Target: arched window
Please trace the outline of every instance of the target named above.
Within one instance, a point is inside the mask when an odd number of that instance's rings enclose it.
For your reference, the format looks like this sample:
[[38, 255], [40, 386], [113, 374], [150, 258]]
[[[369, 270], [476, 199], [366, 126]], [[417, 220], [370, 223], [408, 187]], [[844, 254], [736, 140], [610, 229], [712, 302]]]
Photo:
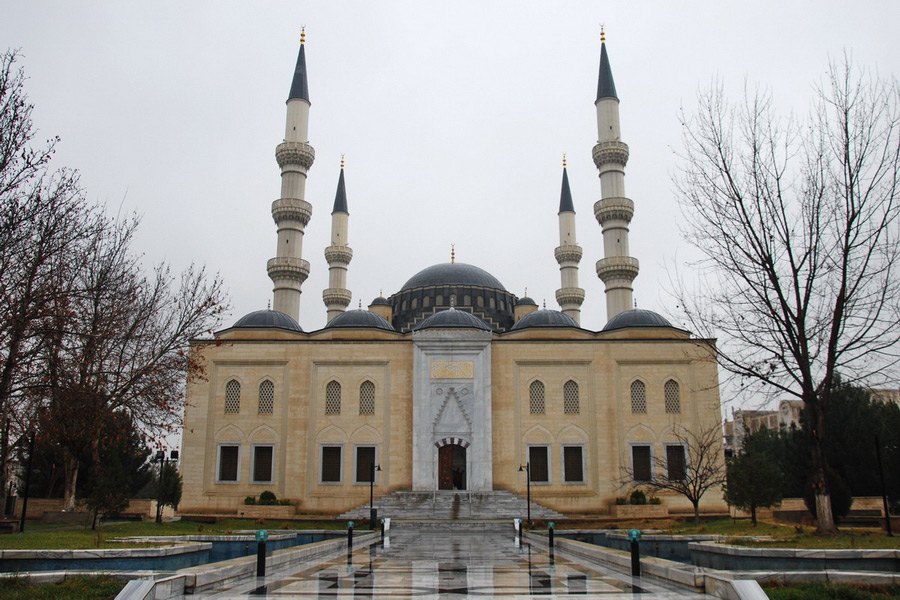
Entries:
[[463, 306], [471, 306], [471, 296], [467, 294], [468, 295], [464, 295], [463, 302]]
[[332, 380], [326, 386], [325, 413], [327, 415], [339, 415], [341, 411], [341, 386], [339, 382]]
[[664, 387], [665, 405], [665, 413], [681, 413], [680, 390], [679, 384], [671, 379], [666, 382]]
[[489, 300], [489, 308], [492, 309], [496, 309], [496, 301], [494, 297], [490, 297]]
[[575, 381], [569, 380], [564, 385], [563, 395], [564, 399], [564, 414], [580, 414], [579, 386]]
[[241, 387], [239, 382], [233, 379], [227, 382], [225, 389], [225, 414], [236, 414], [240, 412], [240, 403]]
[[647, 413], [646, 390], [646, 386], [643, 381], [637, 380], [631, 383], [631, 405], [632, 413], [639, 414], [643, 414]]
[[274, 384], [271, 380], [266, 380], [261, 382], [259, 388], [258, 411], [259, 414], [272, 414], [274, 407]]
[[435, 305], [438, 306], [443, 306], [444, 300], [442, 295], [437, 295], [435, 301]]
[[484, 296], [480, 295], [476, 297], [476, 302], [478, 307], [483, 307], [484, 305]]
[[411, 309], [414, 310], [418, 308], [418, 298], [413, 297], [411, 301], [410, 306]]
[[540, 381], [533, 381], [530, 386], [530, 414], [545, 414], [545, 385]]
[[455, 294], [451, 294], [450, 297], [450, 305], [455, 307], [457, 303], [456, 300], [456, 296]]
[[359, 404], [359, 414], [364, 415], [374, 414], [375, 410], [375, 386], [373, 382], [367, 380], [362, 383], [360, 387]]
[[422, 304], [423, 308], [428, 308], [430, 305], [430, 296], [427, 296], [423, 297], [423, 302]]

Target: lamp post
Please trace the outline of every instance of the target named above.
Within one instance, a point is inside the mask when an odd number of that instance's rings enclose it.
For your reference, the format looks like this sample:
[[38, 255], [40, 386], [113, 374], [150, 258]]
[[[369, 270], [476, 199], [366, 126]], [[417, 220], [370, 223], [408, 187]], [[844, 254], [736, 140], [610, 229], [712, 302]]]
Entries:
[[530, 485], [530, 463], [526, 462], [524, 466], [519, 466], [519, 472], [526, 472], [527, 503], [527, 521], [530, 528], [532, 524], [531, 515]]
[[176, 450], [172, 450], [169, 457], [167, 459], [165, 451], [159, 450], [156, 454], [154, 461], [160, 463], [158, 480], [156, 520], [156, 523], [162, 523], [163, 495], [163, 474], [168, 461], [169, 460], [177, 461], [180, 453]]
[[376, 471], [381, 471], [381, 467], [373, 462], [371, 466], [370, 489], [370, 529], [374, 530], [377, 519], [377, 512], [373, 505], [374, 497], [374, 483]]

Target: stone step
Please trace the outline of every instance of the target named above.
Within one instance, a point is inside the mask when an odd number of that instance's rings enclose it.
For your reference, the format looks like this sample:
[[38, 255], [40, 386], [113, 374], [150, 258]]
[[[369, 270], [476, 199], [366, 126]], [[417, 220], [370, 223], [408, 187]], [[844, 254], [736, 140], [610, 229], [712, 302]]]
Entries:
[[[379, 518], [389, 517], [393, 519], [468, 520], [500, 520], [518, 518], [524, 518], [527, 513], [527, 500], [507, 491], [479, 492], [453, 492], [449, 491], [429, 492], [399, 491], [376, 499], [375, 504]], [[561, 519], [566, 518], [561, 514], [531, 501], [531, 518], [548, 519]], [[367, 503], [339, 516], [343, 519], [363, 519], [369, 517], [369, 505]]]

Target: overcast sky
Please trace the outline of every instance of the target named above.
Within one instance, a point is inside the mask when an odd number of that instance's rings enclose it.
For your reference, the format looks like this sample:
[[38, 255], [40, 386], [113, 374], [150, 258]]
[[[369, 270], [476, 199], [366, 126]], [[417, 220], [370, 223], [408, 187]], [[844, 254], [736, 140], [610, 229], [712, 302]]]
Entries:
[[269, 206], [280, 194], [280, 176], [273, 150], [283, 137], [285, 105], [304, 24], [311, 105], [309, 136], [317, 155], [305, 190], [314, 212], [302, 248], [312, 270], [303, 287], [300, 322], [306, 332], [325, 326], [326, 248], [341, 154], [345, 154], [352, 258], [348, 278], [354, 308], [395, 292], [418, 270], [448, 260], [454, 242], [458, 261], [486, 268], [518, 297], [524, 293], [554, 309], [559, 272], [555, 258], [562, 153], [567, 153], [582, 258], [579, 284], [586, 290], [581, 326], [596, 330], [606, 323], [604, 293], [593, 264], [602, 256], [602, 237], [592, 208], [601, 190], [590, 152], [596, 141], [595, 99], [602, 23], [619, 98], [622, 137], [632, 150], [625, 178], [627, 195], [636, 203], [630, 238], [631, 254], [642, 262], [634, 290], [638, 306], [675, 317], [665, 289], [674, 266], [688, 273], [691, 250], [680, 238], [672, 181], [681, 137], [678, 115], [717, 76], [739, 97], [746, 77], [769, 88], [779, 106], [802, 114], [830, 59], [850, 50], [855, 61], [890, 77], [900, 71], [897, 35], [900, 1], [880, 1], [590, 1], [416, 2], [411, 1], [251, 2], [57, 2], [0, 0], [0, 42], [20, 51], [40, 137], [61, 136], [55, 165], [79, 169], [86, 194], [114, 211], [135, 211], [144, 217], [137, 245], [150, 262], [168, 260], [179, 270], [194, 261], [222, 274], [234, 304], [224, 325], [265, 306], [272, 296], [265, 260], [275, 255], [276, 236]]

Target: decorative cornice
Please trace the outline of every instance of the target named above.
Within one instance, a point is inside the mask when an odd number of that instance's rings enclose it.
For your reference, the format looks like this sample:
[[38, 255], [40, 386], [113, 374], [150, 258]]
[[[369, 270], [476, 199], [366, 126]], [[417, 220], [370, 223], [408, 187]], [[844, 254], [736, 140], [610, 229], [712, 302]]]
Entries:
[[311, 217], [312, 209], [312, 205], [304, 200], [295, 198], [283, 198], [273, 202], [271, 210], [273, 218], [276, 224], [289, 220], [298, 221], [305, 227], [308, 223]]
[[268, 260], [267, 265], [267, 271], [269, 276], [273, 281], [285, 279], [294, 281], [301, 283], [307, 279], [310, 266], [308, 261], [294, 257], [287, 256], [283, 257], [276, 257]]
[[573, 305], [579, 307], [583, 303], [585, 295], [584, 289], [580, 288], [560, 288], [555, 292], [557, 303], [565, 310], [566, 306]]
[[636, 258], [625, 256], [614, 256], [598, 260], [596, 264], [596, 271], [599, 278], [606, 283], [613, 280], [624, 279], [629, 281], [633, 281], [639, 272], [639, 262]]
[[303, 142], [283, 142], [277, 146], [275, 155], [279, 167], [283, 169], [287, 165], [298, 165], [306, 169], [311, 167], [315, 158], [315, 152], [313, 147], [307, 143]]
[[344, 307], [348, 306], [352, 298], [352, 294], [349, 290], [342, 288], [328, 288], [322, 291], [323, 301], [327, 307], [331, 307], [333, 305]]
[[618, 141], [612, 141], [608, 142], [601, 142], [595, 145], [592, 152], [594, 163], [599, 170], [603, 165], [611, 163], [618, 164], [624, 167], [627, 163], [629, 152], [628, 144]]
[[324, 254], [327, 262], [330, 266], [341, 265], [346, 266], [351, 262], [353, 254], [352, 250], [349, 246], [343, 245], [331, 245], [325, 249]]
[[569, 263], [576, 267], [583, 255], [583, 251], [581, 247], [577, 245], [563, 245], [555, 248], [554, 254], [557, 261], [561, 266], [565, 263]]
[[634, 202], [628, 198], [622, 197], [611, 197], [601, 199], [594, 204], [594, 210], [595, 218], [601, 226], [608, 220], [623, 220], [630, 223], [634, 213]]

